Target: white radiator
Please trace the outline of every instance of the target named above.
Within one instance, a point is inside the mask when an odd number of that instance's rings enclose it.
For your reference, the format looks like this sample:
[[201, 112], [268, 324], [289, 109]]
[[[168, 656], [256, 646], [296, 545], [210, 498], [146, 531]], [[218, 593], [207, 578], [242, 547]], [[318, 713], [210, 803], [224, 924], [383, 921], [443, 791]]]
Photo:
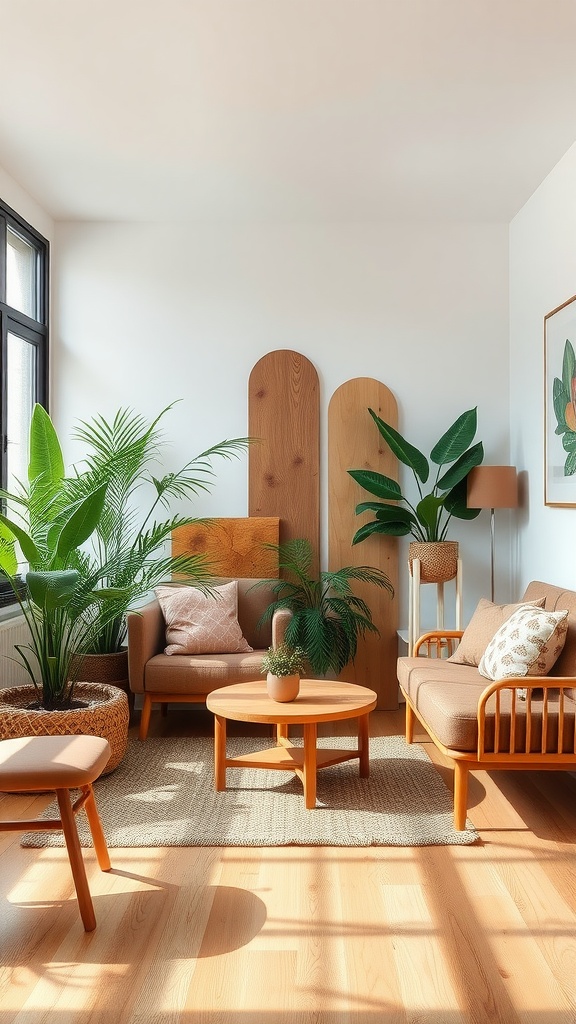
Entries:
[[25, 643], [30, 635], [24, 616], [19, 616], [0, 623], [0, 688], [4, 688], [30, 682], [30, 678], [18, 658], [17, 653], [14, 649], [14, 643]]

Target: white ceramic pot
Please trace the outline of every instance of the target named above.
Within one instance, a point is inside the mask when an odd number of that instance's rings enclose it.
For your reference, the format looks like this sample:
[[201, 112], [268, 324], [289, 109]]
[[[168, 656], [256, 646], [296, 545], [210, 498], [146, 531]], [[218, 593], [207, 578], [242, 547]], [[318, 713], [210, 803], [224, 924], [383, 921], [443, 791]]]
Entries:
[[288, 702], [292, 701], [298, 696], [300, 683], [300, 675], [278, 676], [271, 673], [267, 673], [267, 691], [270, 698], [278, 702]]

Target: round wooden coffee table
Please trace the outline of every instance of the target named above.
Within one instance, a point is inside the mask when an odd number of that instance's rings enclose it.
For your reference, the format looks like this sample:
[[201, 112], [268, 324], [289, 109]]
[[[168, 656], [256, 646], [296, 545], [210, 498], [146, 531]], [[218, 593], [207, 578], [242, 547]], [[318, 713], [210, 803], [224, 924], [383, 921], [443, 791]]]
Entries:
[[[226, 768], [231, 767], [260, 768], [294, 771], [303, 782], [305, 805], [308, 810], [316, 806], [316, 778], [318, 769], [358, 758], [360, 777], [369, 777], [369, 713], [376, 707], [377, 695], [370, 689], [347, 682], [307, 679], [301, 680], [299, 696], [290, 703], [277, 703], [267, 696], [265, 680], [234, 684], [214, 690], [207, 696], [206, 705], [215, 715], [215, 788], [219, 791], [226, 790]], [[276, 745], [271, 748], [231, 758], [226, 757], [226, 719], [276, 725]], [[358, 718], [358, 743], [356, 749], [337, 749], [317, 748], [317, 725], [321, 722], [345, 720], [351, 718]], [[303, 748], [290, 743], [288, 735], [289, 725], [303, 725]]]

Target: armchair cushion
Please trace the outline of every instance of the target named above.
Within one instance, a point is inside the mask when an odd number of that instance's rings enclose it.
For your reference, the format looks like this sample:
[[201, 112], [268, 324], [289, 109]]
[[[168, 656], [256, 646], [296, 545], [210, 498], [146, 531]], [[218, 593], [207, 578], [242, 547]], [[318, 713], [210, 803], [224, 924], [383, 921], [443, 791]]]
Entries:
[[245, 639], [238, 621], [238, 583], [234, 580], [215, 588], [215, 595], [206, 595], [196, 588], [187, 586], [158, 586], [155, 591], [165, 622], [167, 644], [164, 651], [165, 655], [216, 654], [231, 654], [252, 652], [252, 648]]

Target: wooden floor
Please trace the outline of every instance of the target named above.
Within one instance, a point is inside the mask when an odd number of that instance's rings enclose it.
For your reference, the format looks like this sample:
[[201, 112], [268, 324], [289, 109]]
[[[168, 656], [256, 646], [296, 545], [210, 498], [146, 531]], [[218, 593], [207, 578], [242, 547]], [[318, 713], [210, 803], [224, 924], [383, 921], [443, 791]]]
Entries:
[[[98, 925], [90, 935], [81, 928], [65, 851], [21, 849], [17, 835], [0, 834], [0, 1024], [88, 1024], [407, 1024], [483, 1024], [563, 1024], [576, 1021], [576, 777], [567, 773], [477, 773], [471, 781], [470, 815], [482, 838], [477, 846], [412, 848], [234, 848], [111, 850], [113, 872], [100, 873], [92, 851], [85, 852]], [[188, 712], [153, 718], [153, 733], [207, 730], [206, 713]], [[371, 717], [372, 734], [403, 732], [403, 712], [375, 712]], [[12, 796], [0, 799], [0, 816], [25, 815], [42, 800]], [[451, 778], [428, 741], [424, 746], [449, 784]]]

